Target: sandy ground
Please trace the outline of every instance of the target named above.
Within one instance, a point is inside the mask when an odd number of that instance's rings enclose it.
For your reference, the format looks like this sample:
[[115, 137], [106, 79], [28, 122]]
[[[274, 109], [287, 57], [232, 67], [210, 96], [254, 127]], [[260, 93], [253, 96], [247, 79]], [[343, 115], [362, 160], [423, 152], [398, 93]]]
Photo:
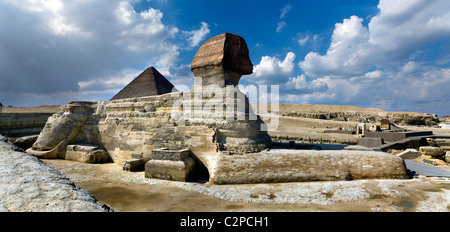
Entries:
[[88, 191], [99, 201], [120, 212], [204, 212], [253, 211], [293, 211], [304, 212], [315, 211], [338, 212], [369, 212], [373, 211], [390, 212], [399, 212], [422, 211], [428, 212], [443, 211], [450, 211], [450, 185], [439, 184], [427, 178], [419, 179], [395, 180], [367, 180], [324, 182], [285, 183], [269, 184], [219, 185], [179, 182], [145, 178], [143, 172], [124, 172], [119, 165], [111, 163], [107, 164], [88, 164], [62, 160], [43, 160], [45, 164], [59, 171], [80, 187]]

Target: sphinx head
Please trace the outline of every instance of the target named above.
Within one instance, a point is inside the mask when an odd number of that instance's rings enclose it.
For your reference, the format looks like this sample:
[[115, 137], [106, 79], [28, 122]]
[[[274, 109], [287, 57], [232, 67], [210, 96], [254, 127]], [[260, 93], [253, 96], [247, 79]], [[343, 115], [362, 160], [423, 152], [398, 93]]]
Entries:
[[253, 66], [249, 56], [249, 51], [246, 43], [244, 39], [237, 35], [229, 33], [225, 33], [209, 39], [200, 47], [191, 64], [191, 69], [193, 72], [195, 77], [201, 77], [202, 81], [201, 85], [218, 85], [219, 87], [223, 87], [227, 85], [238, 85], [240, 79], [242, 75], [252, 74]]

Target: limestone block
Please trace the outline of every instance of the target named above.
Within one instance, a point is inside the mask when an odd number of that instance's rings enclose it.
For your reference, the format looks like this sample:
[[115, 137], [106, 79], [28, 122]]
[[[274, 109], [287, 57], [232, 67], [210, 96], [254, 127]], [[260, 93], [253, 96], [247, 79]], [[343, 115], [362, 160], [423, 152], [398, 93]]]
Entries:
[[415, 149], [406, 149], [406, 150], [398, 154], [396, 154], [397, 156], [402, 158], [405, 159], [412, 159], [419, 158], [421, 155], [421, 153]]
[[435, 139], [434, 138], [434, 142], [436, 145], [441, 147], [442, 146], [450, 146], [450, 139], [437, 139], [439, 138]]
[[445, 162], [450, 163], [450, 151], [447, 151], [444, 157]]
[[31, 148], [34, 143], [37, 140], [38, 136], [39, 135], [30, 135], [32, 136], [27, 136], [16, 138], [13, 141], [14, 145], [15, 145], [25, 150]]
[[65, 159], [75, 161], [87, 163], [103, 163], [108, 162], [109, 158], [108, 152], [98, 146], [88, 145], [83, 145], [77, 144], [75, 145], [68, 145], [66, 149]]
[[139, 171], [144, 170], [145, 163], [140, 159], [130, 159], [125, 161], [123, 166], [123, 170], [128, 171]]
[[187, 158], [182, 161], [158, 160], [152, 160], [148, 161], [145, 165], [145, 178], [154, 178], [170, 180], [182, 181], [186, 181], [189, 175], [195, 166], [195, 162], [193, 158]]
[[408, 178], [404, 162], [401, 158], [384, 152], [366, 151], [324, 150], [320, 151], [306, 150], [278, 149], [271, 149], [273, 150], [241, 155], [218, 155], [211, 157], [212, 163], [205, 163], [208, 168], [210, 176], [210, 183], [219, 184], [240, 184], [282, 182], [321, 181], [352, 180], [355, 179], [399, 179]]
[[422, 155], [428, 155], [434, 157], [442, 157], [444, 155], [444, 151], [440, 148], [439, 147], [423, 146], [424, 147], [420, 147], [419, 150]]
[[371, 148], [365, 147], [367, 146], [355, 145], [352, 145], [344, 147], [344, 150], [352, 150], [367, 151], [373, 151], [373, 149]]
[[450, 146], [440, 146], [440, 150], [441, 148], [444, 152], [444, 153], [448, 151], [450, 151]]
[[189, 149], [177, 150], [159, 149], [157, 149], [152, 151], [152, 159], [155, 160], [164, 160], [177, 161], [181, 161], [189, 157], [190, 155], [190, 151]]
[[377, 147], [383, 145], [384, 141], [383, 142], [383, 138], [361, 138], [357, 141], [359, 141], [358, 145], [359, 145], [371, 148], [372, 147]]

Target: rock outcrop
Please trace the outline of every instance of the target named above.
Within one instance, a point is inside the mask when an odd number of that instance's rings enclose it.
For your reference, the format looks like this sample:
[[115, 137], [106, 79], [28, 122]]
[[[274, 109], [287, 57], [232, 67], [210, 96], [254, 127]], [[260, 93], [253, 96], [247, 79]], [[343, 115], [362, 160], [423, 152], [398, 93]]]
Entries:
[[45, 125], [48, 118], [54, 113], [8, 113], [2, 112], [0, 115], [0, 133], [9, 136], [14, 137], [18, 137], [36, 134], [39, 134]]
[[279, 182], [322, 181], [352, 180], [355, 179], [403, 179], [408, 177], [403, 159], [386, 153], [370, 151], [324, 150], [320, 151], [308, 150], [272, 149], [273, 150], [239, 156], [223, 156], [217, 157], [215, 171], [210, 178], [210, 182], [222, 184], [262, 183]]
[[14, 151], [18, 149], [12, 145], [5, 142], [6, 140], [0, 134], [0, 212], [104, 212], [113, 211], [109, 207], [97, 201], [94, 197], [84, 190], [76, 186], [68, 179], [63, 176], [57, 171], [45, 165], [37, 158], [22, 152]]
[[405, 125], [422, 125], [431, 126], [438, 125], [439, 121], [438, 115], [426, 113], [404, 112], [389, 112], [379, 109], [365, 108], [350, 106], [324, 105], [316, 105], [306, 104], [302, 105], [284, 104], [280, 104], [280, 115], [284, 116], [330, 120], [354, 122], [366, 123], [369, 122], [379, 122], [383, 119], [388, 119], [391, 123]]

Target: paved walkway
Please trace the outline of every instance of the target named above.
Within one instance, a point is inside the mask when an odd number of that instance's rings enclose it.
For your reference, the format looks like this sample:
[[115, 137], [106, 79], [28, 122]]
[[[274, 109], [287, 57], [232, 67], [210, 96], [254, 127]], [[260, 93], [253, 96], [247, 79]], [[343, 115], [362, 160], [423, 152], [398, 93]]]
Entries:
[[450, 171], [445, 170], [425, 164], [424, 164], [409, 160], [404, 160], [407, 168], [408, 169], [417, 173], [420, 174], [431, 177], [450, 177]]

